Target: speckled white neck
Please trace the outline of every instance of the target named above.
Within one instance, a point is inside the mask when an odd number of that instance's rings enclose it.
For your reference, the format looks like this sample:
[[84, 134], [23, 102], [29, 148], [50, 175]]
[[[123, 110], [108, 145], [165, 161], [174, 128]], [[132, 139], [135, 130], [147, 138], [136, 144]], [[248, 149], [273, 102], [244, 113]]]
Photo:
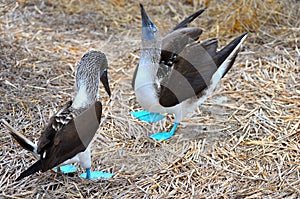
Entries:
[[154, 107], [155, 106], [159, 105], [158, 99], [155, 87], [156, 85], [156, 81], [157, 77], [156, 76], [159, 65], [156, 63], [152, 62], [150, 54], [144, 53], [144, 56], [141, 58], [137, 72], [135, 82], [135, 93], [137, 100], [142, 106], [143, 107], [148, 110]]
[[72, 106], [75, 110], [76, 109], [82, 108], [88, 105], [89, 104], [89, 100], [88, 99], [86, 87], [85, 83], [80, 82], [79, 85], [79, 89], [74, 99]]

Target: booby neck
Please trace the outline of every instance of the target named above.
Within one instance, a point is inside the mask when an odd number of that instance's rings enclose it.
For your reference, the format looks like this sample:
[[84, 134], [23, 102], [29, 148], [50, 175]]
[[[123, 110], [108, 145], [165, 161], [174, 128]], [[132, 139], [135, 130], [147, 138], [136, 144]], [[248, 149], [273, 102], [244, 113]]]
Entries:
[[140, 4], [141, 9], [142, 21], [142, 39], [139, 65], [137, 73], [137, 78], [140, 74], [140, 77], [136, 79], [135, 85], [139, 87], [145, 84], [154, 83], [156, 80], [157, 76], [156, 76], [159, 65], [161, 53], [162, 45], [162, 41], [161, 37], [157, 28], [152, 22], [146, 13], [142, 5]]
[[143, 47], [141, 50], [141, 57], [137, 71], [136, 76], [134, 89], [135, 89], [136, 98], [141, 104], [145, 108], [153, 111], [162, 109], [161, 108], [161, 104], [160, 106], [158, 95], [160, 87], [160, 85], [158, 81], [157, 72], [159, 68], [160, 52], [161, 52], [159, 48], [147, 48]]
[[108, 86], [107, 73], [107, 62], [106, 58], [104, 54], [97, 51], [90, 51], [82, 57], [81, 61], [79, 62], [78, 67], [76, 72], [75, 89], [75, 97], [71, 108], [77, 109], [86, 108], [90, 105], [96, 102], [97, 98], [98, 99], [100, 82], [101, 80], [105, 88], [110, 96], [110, 91]]
[[93, 94], [92, 94], [88, 91], [92, 89], [87, 89], [87, 86], [85, 82], [83, 81], [79, 81], [78, 84], [80, 85], [75, 92], [76, 92], [76, 94], [74, 100], [72, 104], [72, 108], [77, 109], [85, 108], [94, 103], [97, 99], [99, 91], [99, 82], [92, 83], [94, 88], [94, 90]]
[[[140, 57], [141, 58], [139, 64], [137, 77], [138, 77], [135, 84], [139, 86], [142, 84], [152, 82], [154, 83], [157, 78], [157, 76], [156, 76], [159, 66], [160, 57], [161, 49], [161, 42], [156, 42], [152, 45], [147, 41], [143, 41], [141, 48]], [[146, 45], [149, 44], [149, 46]]]

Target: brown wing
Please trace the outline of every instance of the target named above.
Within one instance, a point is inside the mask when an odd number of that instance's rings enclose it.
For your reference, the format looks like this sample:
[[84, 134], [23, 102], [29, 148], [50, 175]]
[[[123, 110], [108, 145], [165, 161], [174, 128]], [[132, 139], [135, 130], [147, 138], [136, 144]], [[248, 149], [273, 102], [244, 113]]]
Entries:
[[204, 12], [206, 8], [199, 10], [186, 18], [173, 28], [173, 30], [164, 37], [162, 41], [161, 63], [166, 65], [170, 67], [173, 65], [173, 62], [177, 55], [183, 50], [185, 46], [199, 39], [200, 35], [202, 34], [202, 30], [199, 28], [187, 28], [188, 24], [192, 22], [193, 21]]
[[176, 58], [174, 62], [174, 66], [168, 78], [163, 83], [161, 86], [161, 91], [159, 97], [159, 101], [162, 106], [169, 107], [174, 106], [187, 99], [191, 97], [196, 96], [204, 90], [210, 83], [211, 78], [214, 73], [218, 68], [215, 63], [213, 58], [216, 55], [217, 41], [216, 39], [211, 39], [200, 43], [195, 43], [185, 47], [182, 51]]
[[63, 126], [60, 130], [56, 132], [52, 140], [45, 147], [40, 150], [41, 160], [42, 165], [40, 170], [45, 171], [54, 167], [73, 157], [77, 154], [81, 152], [85, 151], [89, 144], [92, 140], [98, 128], [100, 123], [102, 110], [102, 106], [100, 102], [96, 102], [96, 103], [92, 105], [86, 110]]
[[170, 33], [165, 36], [162, 41], [162, 42], [161, 63], [171, 67], [173, 63], [174, 59], [185, 47], [187, 45], [199, 39], [200, 35], [202, 34], [202, 30], [199, 28], [183, 28], [178, 30], [177, 30]]
[[199, 39], [200, 36], [202, 32], [202, 30], [198, 28], [182, 28], [180, 29], [172, 32], [168, 34], [163, 38], [162, 43], [162, 47], [160, 65], [157, 72], [157, 76], [159, 81], [161, 85], [165, 85], [165, 84], [168, 80], [175, 63], [178, 58], [179, 54], [185, 49], [187, 45], [189, 45]]
[[179, 55], [174, 62], [174, 66], [169, 77], [161, 87], [160, 98], [160, 102], [162, 106], [169, 107], [178, 104], [186, 99], [190, 98], [194, 96], [201, 96], [203, 90], [207, 88], [210, 84], [211, 79], [213, 75], [217, 70], [224, 62], [226, 59], [226, 68], [222, 75], [222, 77], [228, 72], [233, 64], [238, 53], [241, 42], [247, 37], [247, 32], [232, 41], [220, 51], [216, 52], [217, 46], [217, 39], [210, 39], [201, 43], [198, 43], [187, 46]]
[[174, 27], [173, 31], [176, 30], [186, 27], [187, 27], [187, 25], [197, 18], [200, 15], [204, 12], [206, 8], [202, 9], [201, 9], [189, 16], [182, 21], [175, 27]]
[[72, 101], [68, 101], [55, 115], [51, 117], [49, 122], [48, 124], [41, 134], [40, 138], [39, 139], [37, 152], [40, 154], [42, 149], [43, 149], [49, 145], [52, 141], [57, 132], [72, 119], [73, 119], [73, 116], [70, 109], [72, 104]]

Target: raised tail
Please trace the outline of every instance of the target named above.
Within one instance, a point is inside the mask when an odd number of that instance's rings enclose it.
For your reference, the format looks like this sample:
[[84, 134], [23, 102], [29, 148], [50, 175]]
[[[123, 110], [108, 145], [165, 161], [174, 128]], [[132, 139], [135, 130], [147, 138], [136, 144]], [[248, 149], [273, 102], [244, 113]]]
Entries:
[[26, 177], [35, 173], [41, 170], [41, 161], [39, 160], [36, 162], [26, 170], [22, 172], [20, 176], [16, 179], [18, 181], [25, 177]]
[[36, 155], [37, 155], [37, 145], [32, 142], [32, 141], [28, 139], [22, 134], [15, 130], [6, 120], [2, 119], [1, 120], [2, 122], [6, 127], [9, 131], [9, 132], [16, 141], [25, 149], [31, 152]]
[[225, 66], [225, 67], [222, 73], [222, 77], [224, 77], [228, 71], [229, 71], [235, 60], [237, 56], [239, 51], [242, 44], [246, 38], [248, 34], [249, 33], [244, 33], [244, 34], [238, 37], [232, 41], [226, 46], [221, 50], [213, 57], [214, 61], [215, 62], [217, 67], [221, 67]]
[[201, 9], [196, 12], [188, 17], [182, 21], [174, 28], [173, 27], [173, 31], [181, 28], [187, 27], [187, 25], [197, 18], [199, 15], [203, 13], [206, 9], [206, 8], [202, 9]]

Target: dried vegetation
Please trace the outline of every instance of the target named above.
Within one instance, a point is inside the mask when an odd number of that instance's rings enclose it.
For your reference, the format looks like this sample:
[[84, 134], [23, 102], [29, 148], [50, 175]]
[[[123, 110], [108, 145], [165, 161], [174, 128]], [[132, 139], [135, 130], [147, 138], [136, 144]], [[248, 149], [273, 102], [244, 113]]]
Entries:
[[7, 198], [258, 198], [300, 198], [300, 52], [299, 48], [300, 30], [300, 4], [298, 0], [265, 0], [242, 0], [234, 1], [202, 0], [143, 2], [152, 19], [162, 31], [166, 32], [182, 19], [200, 8], [208, 7], [204, 14], [191, 25], [205, 29], [201, 39], [217, 36], [222, 47], [233, 38], [246, 31], [250, 34], [234, 66], [210, 99], [183, 121], [175, 137], [170, 140], [158, 143], [148, 138], [149, 134], [172, 126], [171, 117], [154, 125], [137, 121], [130, 116], [129, 112], [139, 108], [131, 88], [131, 80], [134, 68], [138, 62], [140, 39], [140, 16], [138, 3], [134, 1], [114, 0], [110, 1], [78, 0], [69, 1], [65, 0], [49, 1], [22, 0], [14, 1], [7, 0], [0, 3], [0, 117], [9, 121], [17, 129], [33, 140], [37, 140], [41, 129], [55, 110], [73, 96], [74, 70], [79, 59], [87, 50], [96, 49], [105, 52], [109, 60], [110, 67], [109, 72], [113, 94], [110, 103], [102, 89], [101, 96], [105, 107], [103, 115], [104, 119], [93, 146], [93, 169], [116, 173], [114, 178], [95, 182], [86, 181], [76, 176], [65, 176], [49, 172], [36, 174], [19, 182], [14, 181], [17, 176], [35, 160], [31, 154], [20, 148], [2, 125], [0, 131], [1, 153], [0, 160], [0, 196]]

